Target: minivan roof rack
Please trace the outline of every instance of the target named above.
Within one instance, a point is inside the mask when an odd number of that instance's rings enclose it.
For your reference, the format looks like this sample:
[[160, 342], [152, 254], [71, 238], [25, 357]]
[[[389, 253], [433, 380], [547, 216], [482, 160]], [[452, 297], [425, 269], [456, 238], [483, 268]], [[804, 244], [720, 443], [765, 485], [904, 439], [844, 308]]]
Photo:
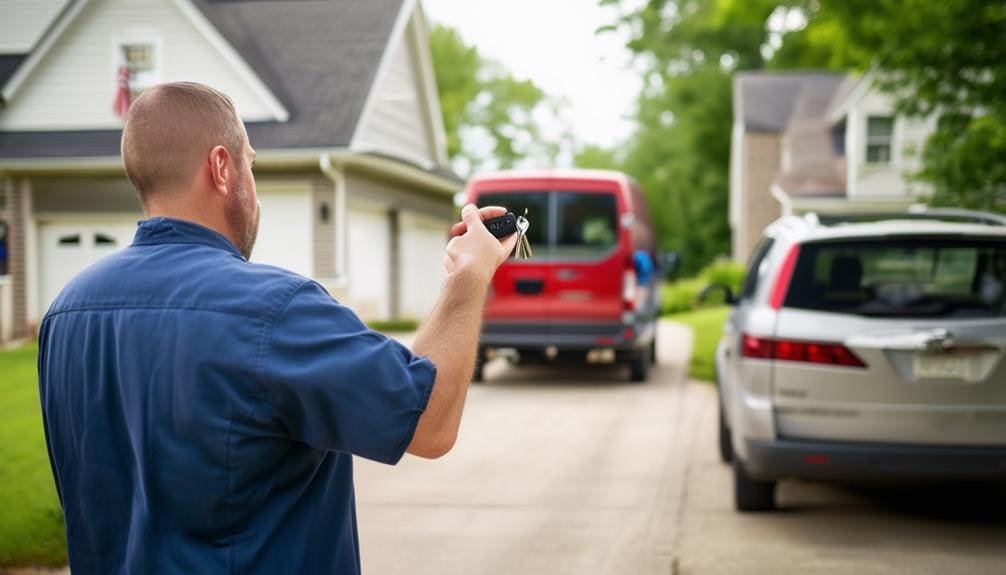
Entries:
[[925, 206], [914, 206], [907, 211], [903, 212], [867, 212], [836, 214], [817, 214], [821, 225], [828, 226], [843, 224], [873, 222], [887, 220], [925, 220], [964, 223], [971, 223], [1006, 227], [1006, 215], [973, 210], [950, 208], [929, 208]]

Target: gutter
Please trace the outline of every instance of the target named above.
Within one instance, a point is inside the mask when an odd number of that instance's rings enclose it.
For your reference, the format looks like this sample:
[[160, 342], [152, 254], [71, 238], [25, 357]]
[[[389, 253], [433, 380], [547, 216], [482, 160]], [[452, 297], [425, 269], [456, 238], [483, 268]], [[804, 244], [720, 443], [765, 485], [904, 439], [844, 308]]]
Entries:
[[337, 289], [344, 289], [349, 285], [347, 265], [348, 251], [348, 223], [347, 190], [345, 174], [343, 166], [333, 164], [331, 153], [322, 153], [319, 159], [319, 168], [326, 177], [333, 182], [335, 190], [335, 276], [332, 280], [333, 286]]
[[779, 202], [782, 211], [780, 216], [789, 216], [793, 214], [793, 204], [792, 200], [786, 192], [776, 183], [774, 181], [770, 188], [770, 192], [773, 198]]

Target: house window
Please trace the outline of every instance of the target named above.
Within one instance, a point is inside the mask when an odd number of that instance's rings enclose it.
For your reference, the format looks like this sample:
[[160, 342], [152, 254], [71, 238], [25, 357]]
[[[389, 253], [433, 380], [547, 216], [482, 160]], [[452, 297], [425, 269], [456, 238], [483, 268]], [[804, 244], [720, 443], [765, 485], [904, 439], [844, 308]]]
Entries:
[[887, 164], [891, 162], [894, 125], [894, 118], [887, 116], [872, 116], [867, 118], [867, 135], [866, 162], [871, 163]]
[[118, 47], [119, 64], [117, 68], [125, 67], [129, 73], [129, 84], [131, 96], [135, 98], [146, 89], [151, 87], [158, 83], [158, 61], [156, 45], [150, 42], [119, 42]]

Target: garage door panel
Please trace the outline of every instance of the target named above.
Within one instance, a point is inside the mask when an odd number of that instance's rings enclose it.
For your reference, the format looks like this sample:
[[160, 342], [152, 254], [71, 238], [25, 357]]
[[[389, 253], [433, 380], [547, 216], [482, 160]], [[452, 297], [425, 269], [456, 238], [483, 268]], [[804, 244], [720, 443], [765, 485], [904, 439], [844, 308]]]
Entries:
[[111, 215], [105, 223], [74, 221], [39, 223], [39, 278], [40, 282], [39, 317], [43, 316], [65, 285], [83, 270], [109, 255], [129, 246], [135, 234], [136, 227], [135, 218], [125, 221]]
[[312, 210], [310, 188], [302, 185], [276, 185], [262, 184], [257, 189], [258, 197], [261, 207], [261, 216], [257, 240], [250, 261], [282, 267], [308, 277], [313, 276]]
[[390, 315], [391, 228], [388, 213], [382, 210], [351, 207], [348, 213], [348, 232], [349, 304], [363, 319], [387, 319]]

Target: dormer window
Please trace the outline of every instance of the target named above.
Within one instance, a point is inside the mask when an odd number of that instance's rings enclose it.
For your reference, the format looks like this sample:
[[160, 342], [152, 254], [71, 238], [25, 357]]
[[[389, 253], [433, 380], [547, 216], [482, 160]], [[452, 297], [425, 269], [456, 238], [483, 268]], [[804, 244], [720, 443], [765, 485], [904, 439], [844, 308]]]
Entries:
[[159, 53], [157, 43], [149, 40], [118, 40], [116, 48], [117, 57], [116, 78], [123, 67], [128, 71], [128, 79], [131, 97], [134, 98], [138, 96], [145, 90], [159, 83], [160, 70]]
[[866, 159], [867, 163], [878, 164], [887, 164], [891, 163], [894, 126], [894, 118], [889, 116], [869, 116], [867, 120]]

